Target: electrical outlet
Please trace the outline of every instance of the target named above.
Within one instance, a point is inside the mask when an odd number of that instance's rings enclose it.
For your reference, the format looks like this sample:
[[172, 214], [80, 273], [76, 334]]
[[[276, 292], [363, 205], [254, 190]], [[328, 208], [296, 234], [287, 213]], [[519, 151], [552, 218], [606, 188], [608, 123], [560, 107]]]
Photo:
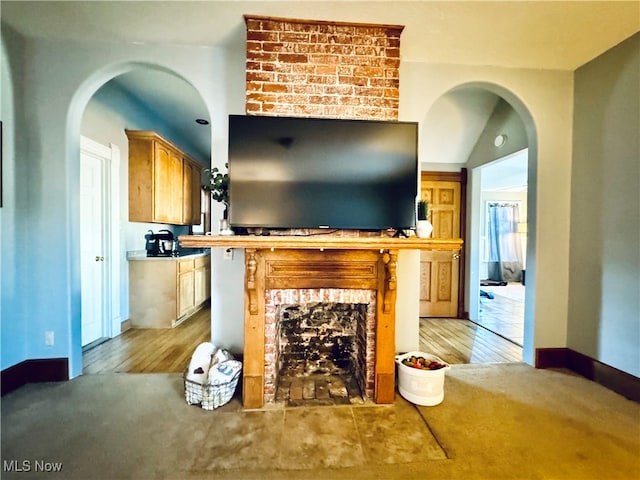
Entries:
[[48, 346], [53, 346], [54, 344], [54, 332], [52, 331], [45, 331], [45, 345]]
[[223, 258], [226, 260], [233, 260], [233, 250], [232, 248], [228, 248], [224, 250]]

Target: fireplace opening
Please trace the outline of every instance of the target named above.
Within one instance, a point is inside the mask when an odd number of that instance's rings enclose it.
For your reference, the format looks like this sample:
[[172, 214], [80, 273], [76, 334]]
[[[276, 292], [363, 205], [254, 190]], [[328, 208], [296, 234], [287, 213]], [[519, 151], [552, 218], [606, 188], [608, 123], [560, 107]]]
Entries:
[[279, 305], [276, 315], [276, 402], [284, 402], [289, 406], [324, 405], [363, 403], [366, 390], [367, 350], [367, 334], [366, 330], [368, 305], [360, 303], [310, 302], [305, 304]]
[[376, 303], [376, 290], [361, 289], [321, 288], [317, 289], [271, 289], [266, 291], [265, 314], [264, 400], [266, 404], [275, 402], [289, 406], [314, 406], [362, 403], [373, 399], [375, 387]]

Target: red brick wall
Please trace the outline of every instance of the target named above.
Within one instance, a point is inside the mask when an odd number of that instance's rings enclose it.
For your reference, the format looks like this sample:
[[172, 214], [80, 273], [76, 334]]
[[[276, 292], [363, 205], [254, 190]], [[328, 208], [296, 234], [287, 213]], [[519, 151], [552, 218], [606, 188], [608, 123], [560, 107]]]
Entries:
[[338, 23], [265, 17], [245, 16], [247, 36], [246, 89], [246, 113], [258, 115], [397, 120], [398, 115], [400, 47], [401, 26]]

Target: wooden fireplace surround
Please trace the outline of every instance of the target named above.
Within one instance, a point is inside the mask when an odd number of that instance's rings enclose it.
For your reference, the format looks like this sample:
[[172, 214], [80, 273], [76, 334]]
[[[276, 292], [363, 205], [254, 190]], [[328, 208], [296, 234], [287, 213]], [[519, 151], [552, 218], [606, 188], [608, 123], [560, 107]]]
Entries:
[[262, 408], [264, 400], [265, 313], [265, 291], [273, 289], [312, 289], [323, 288], [364, 289], [376, 291], [376, 338], [374, 388], [374, 399], [376, 403], [389, 404], [395, 400], [395, 309], [397, 278], [396, 268], [398, 251], [403, 249], [416, 250], [450, 250], [453, 254], [461, 249], [462, 239], [433, 239], [374, 237], [286, 236], [223, 236], [190, 235], [179, 237], [181, 246], [200, 248], [245, 248], [245, 266], [244, 289], [245, 294], [244, 323], [243, 407], [248, 408]]

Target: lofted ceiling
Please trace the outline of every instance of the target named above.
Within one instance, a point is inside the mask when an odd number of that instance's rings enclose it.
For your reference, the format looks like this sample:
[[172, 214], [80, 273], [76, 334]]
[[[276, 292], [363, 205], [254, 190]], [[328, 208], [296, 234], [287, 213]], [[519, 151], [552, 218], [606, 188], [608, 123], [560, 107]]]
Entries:
[[187, 148], [198, 158], [208, 162], [211, 156], [211, 124], [203, 125], [196, 123], [197, 118], [209, 121], [208, 110], [199, 92], [191, 85], [183, 79], [171, 73], [165, 71], [144, 67], [120, 75], [104, 85], [102, 89], [107, 90], [114, 88], [123, 89], [152, 111], [159, 118], [165, 119], [179, 138], [188, 140], [191, 148]]
[[[244, 14], [332, 21], [404, 25], [400, 54], [403, 61], [573, 71], [640, 30], [640, 4], [637, 0], [611, 1], [431, 1], [344, 0], [329, 2], [298, 0], [294, 2], [270, 1], [106, 1], [35, 2], [1, 0], [1, 22], [28, 37], [123, 43], [174, 44], [214, 46], [243, 51], [245, 41]], [[210, 129], [196, 124], [194, 119], [208, 116], [198, 93], [187, 83], [165, 72], [143, 69], [113, 79], [114, 85], [125, 89], [158, 114], [175, 123], [175, 128], [192, 137], [194, 146], [206, 155], [210, 154]], [[442, 129], [428, 144], [425, 155], [428, 162], [447, 163], [464, 162], [483, 128], [497, 99], [489, 93], [461, 92], [448, 95], [435, 104], [427, 119], [435, 130]]]
[[499, 99], [497, 95], [483, 89], [467, 87], [447, 93], [435, 101], [424, 120], [425, 123], [421, 130], [424, 134], [422, 141], [421, 162], [426, 169], [432, 169], [438, 164], [456, 164], [463, 167], [472, 152], [480, 135], [483, 131]]

